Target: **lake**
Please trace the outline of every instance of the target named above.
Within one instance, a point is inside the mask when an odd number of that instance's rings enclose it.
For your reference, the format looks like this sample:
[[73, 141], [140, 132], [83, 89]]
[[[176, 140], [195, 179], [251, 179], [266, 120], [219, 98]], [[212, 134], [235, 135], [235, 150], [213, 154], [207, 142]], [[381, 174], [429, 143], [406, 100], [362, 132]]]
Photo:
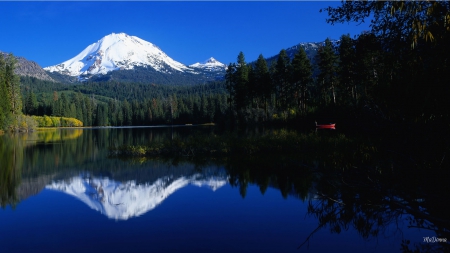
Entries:
[[[426, 171], [433, 176], [428, 180], [418, 172], [411, 172], [415, 165], [404, 155], [420, 151], [412, 149], [399, 154], [399, 149], [374, 137], [371, 141], [354, 139], [333, 130], [310, 131], [304, 136], [311, 147], [324, 142], [330, 143], [323, 152], [305, 150], [297, 155], [260, 155], [197, 159], [190, 157], [158, 158], [110, 156], [109, 148], [124, 145], [137, 145], [181, 139], [200, 134], [205, 136], [219, 134], [214, 127], [181, 126], [177, 127], [108, 128], [88, 129], [52, 129], [30, 133], [0, 136], [0, 246], [1, 252], [407, 252], [417, 249], [421, 252], [442, 252], [448, 250], [449, 229], [447, 184], [437, 181], [448, 176], [448, 172]], [[241, 132], [242, 137], [281, 133], [273, 130]], [[423, 165], [421, 157], [414, 156], [415, 162], [421, 166], [434, 166], [433, 162]]]

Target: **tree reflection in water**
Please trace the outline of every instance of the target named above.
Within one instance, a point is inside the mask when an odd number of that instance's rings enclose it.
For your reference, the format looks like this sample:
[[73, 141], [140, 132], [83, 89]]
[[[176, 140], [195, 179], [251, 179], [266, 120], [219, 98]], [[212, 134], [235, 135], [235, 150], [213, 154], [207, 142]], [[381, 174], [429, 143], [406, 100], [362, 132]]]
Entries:
[[[283, 196], [294, 195], [304, 200], [309, 199], [308, 214], [318, 219], [318, 225], [298, 248], [308, 245], [312, 235], [322, 229], [328, 228], [331, 233], [340, 233], [353, 228], [365, 239], [375, 238], [386, 233], [393, 227], [398, 228], [399, 223], [406, 221], [409, 229], [419, 229], [432, 232], [436, 235], [429, 240], [442, 240], [434, 244], [425, 242], [420, 238], [413, 238], [415, 243], [407, 239], [401, 242], [398, 249], [404, 252], [450, 252], [448, 240], [450, 236], [450, 220], [448, 216], [449, 209], [447, 200], [450, 163], [441, 157], [449, 150], [447, 145], [437, 145], [433, 147], [405, 142], [395, 144], [395, 140], [385, 142], [344, 138], [340, 136], [334, 138], [335, 144], [332, 148], [324, 146], [322, 152], [316, 148], [312, 148], [294, 157], [278, 156], [274, 159], [258, 157], [244, 159], [240, 158], [227, 160], [226, 167], [230, 174], [230, 184], [239, 187], [241, 195], [245, 197], [245, 188], [250, 183], [259, 184], [262, 194], [269, 185], [280, 189]], [[323, 146], [322, 140], [312, 137], [308, 147]], [[326, 142], [333, 143], [333, 137]], [[339, 142], [346, 143], [341, 146]]]
[[21, 176], [21, 171], [23, 159], [23, 142], [18, 140], [24, 136], [18, 134], [14, 134], [16, 135], [3, 136], [0, 140], [0, 204], [2, 208], [10, 205], [13, 209], [18, 204], [19, 200], [17, 193], [17, 188], [20, 184], [22, 175]]
[[[270, 148], [263, 154], [217, 158], [213, 161], [206, 157], [197, 157], [188, 161], [196, 164], [199, 168], [213, 164], [224, 166], [228, 173], [230, 186], [239, 187], [239, 193], [245, 198], [248, 184], [257, 184], [262, 194], [270, 187], [279, 189], [283, 197], [294, 196], [304, 201], [308, 201], [308, 214], [318, 219], [318, 225], [298, 248], [305, 247], [314, 233], [322, 229], [328, 229], [333, 233], [340, 233], [353, 228], [365, 239], [378, 237], [401, 221], [407, 221], [409, 228], [433, 232], [436, 238], [450, 238], [450, 228], [448, 200], [450, 159], [444, 157], [450, 151], [448, 141], [444, 138], [424, 137], [420, 140], [412, 138], [394, 138], [387, 141], [380, 138], [351, 138], [341, 134], [331, 134], [327, 136], [319, 132], [302, 137], [302, 143], [290, 143], [293, 147], [297, 145], [299, 151], [289, 154], [271, 153]], [[35, 141], [43, 139], [53, 143], [56, 137], [46, 138], [50, 133], [41, 134], [35, 138], [31, 135], [13, 135], [0, 137], [0, 198], [2, 207], [10, 205], [14, 207], [19, 201], [16, 191], [22, 180], [43, 175], [52, 175], [70, 170], [78, 169], [81, 163], [86, 171], [98, 172], [104, 175], [114, 172], [118, 173], [124, 169], [113, 159], [107, 159], [107, 147], [120, 143], [147, 142], [149, 138], [138, 135], [127, 136], [119, 130], [113, 132], [106, 131], [96, 131], [70, 132], [66, 138], [59, 138], [64, 148], [48, 144], [43, 145]], [[417, 243], [417, 238], [408, 238], [400, 242], [399, 248], [404, 252], [450, 252], [449, 242], [425, 243]], [[174, 167], [184, 159], [178, 157], [170, 162]], [[151, 135], [150, 141], [156, 141], [155, 135]], [[137, 165], [144, 162], [140, 157]], [[55, 157], [60, 157], [57, 164]]]
[[[437, 238], [449, 238], [450, 223], [447, 216], [442, 214], [442, 210], [446, 210], [445, 203], [441, 201], [437, 203], [425, 193], [426, 189], [410, 188], [406, 192], [408, 180], [394, 181], [369, 172], [352, 171], [329, 176], [323, 176], [317, 183], [317, 193], [313, 200], [309, 200], [308, 213], [319, 219], [318, 229], [328, 227], [332, 233], [339, 233], [353, 226], [364, 239], [385, 235], [385, 231], [406, 219], [409, 223], [408, 228], [417, 228], [434, 231]], [[444, 252], [449, 250], [447, 243], [410, 244], [410, 240], [404, 240], [401, 245], [403, 252], [418, 252], [408, 248], [411, 246], [420, 252]], [[300, 247], [309, 241], [309, 236]], [[441, 192], [441, 196], [446, 195]]]

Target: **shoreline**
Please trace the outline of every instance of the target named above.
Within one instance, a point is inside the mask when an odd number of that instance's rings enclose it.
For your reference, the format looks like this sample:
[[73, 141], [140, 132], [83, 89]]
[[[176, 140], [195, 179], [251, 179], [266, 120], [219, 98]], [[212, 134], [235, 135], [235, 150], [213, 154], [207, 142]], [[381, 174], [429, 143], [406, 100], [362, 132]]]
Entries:
[[127, 128], [125, 129], [132, 128], [156, 128], [177, 127], [185, 127], [206, 126], [216, 126], [216, 124], [214, 123], [206, 123], [204, 124], [190, 124], [170, 125], [159, 125], [139, 126], [98, 126], [78, 127], [40, 127], [36, 128], [36, 131], [48, 130], [59, 129], [122, 129]]

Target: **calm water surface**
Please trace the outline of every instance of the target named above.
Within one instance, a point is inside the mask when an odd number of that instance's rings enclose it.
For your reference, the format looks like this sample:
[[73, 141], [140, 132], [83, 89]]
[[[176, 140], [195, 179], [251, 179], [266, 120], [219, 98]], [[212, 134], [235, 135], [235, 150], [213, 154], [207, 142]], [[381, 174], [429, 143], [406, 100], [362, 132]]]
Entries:
[[[323, 189], [322, 182], [336, 180], [319, 173], [304, 171], [302, 159], [277, 157], [248, 160], [244, 157], [221, 161], [210, 160], [206, 161], [147, 159], [142, 158], [122, 159], [108, 157], [108, 148], [128, 144], [143, 144], [178, 138], [182, 139], [195, 134], [214, 134], [214, 128], [186, 127], [151, 128], [58, 129], [26, 134], [0, 136], [0, 185], [2, 210], [0, 208], [0, 252], [400, 252], [403, 244], [438, 251], [448, 244], [444, 242], [424, 242], [424, 237], [443, 239], [442, 233], [427, 229], [407, 228], [415, 225], [412, 213], [375, 203], [379, 208], [372, 209], [356, 201], [350, 204], [341, 202], [348, 190]], [[372, 195], [364, 196], [365, 192], [357, 192], [361, 199], [371, 201]], [[340, 199], [336, 199], [327, 192], [339, 192]], [[392, 196], [373, 197], [384, 201]], [[319, 167], [321, 162], [311, 162]], [[262, 134], [253, 132], [248, 135]]]

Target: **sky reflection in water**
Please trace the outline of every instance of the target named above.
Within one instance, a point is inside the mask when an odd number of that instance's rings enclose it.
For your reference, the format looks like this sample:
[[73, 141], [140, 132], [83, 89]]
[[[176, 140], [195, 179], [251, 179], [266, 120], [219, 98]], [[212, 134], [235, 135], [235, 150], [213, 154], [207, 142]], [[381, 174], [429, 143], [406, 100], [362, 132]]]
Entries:
[[[162, 128], [151, 133], [147, 130], [100, 129], [96, 130], [70, 131], [41, 136], [24, 137], [8, 141], [2, 136], [3, 153], [8, 151], [7, 144], [23, 150], [23, 162], [15, 165], [20, 167], [22, 178], [18, 187], [19, 199], [14, 208], [8, 205], [0, 211], [0, 238], [1, 252], [400, 252], [400, 244], [405, 238], [416, 244], [423, 243], [423, 237], [434, 237], [433, 231], [408, 229], [407, 215], [399, 216], [375, 237], [363, 238], [352, 226], [339, 233], [331, 233], [328, 225], [314, 233], [319, 223], [315, 216], [308, 214], [308, 200], [304, 202], [292, 190], [285, 199], [274, 181], [262, 195], [260, 186], [250, 183], [244, 194], [239, 187], [228, 184], [230, 178], [226, 167], [214, 165], [199, 166], [185, 162], [179, 164], [157, 161], [124, 161], [107, 158], [107, 147], [113, 143], [130, 141], [134, 142], [163, 139], [174, 134]], [[315, 197], [313, 188], [308, 194], [310, 200]], [[31, 145], [29, 140], [34, 140], [41, 145]], [[297, 251], [312, 232], [312, 237]], [[57, 138], [60, 145], [54, 145]], [[34, 157], [37, 151], [40, 159]], [[183, 136], [179, 131], [175, 136]]]

